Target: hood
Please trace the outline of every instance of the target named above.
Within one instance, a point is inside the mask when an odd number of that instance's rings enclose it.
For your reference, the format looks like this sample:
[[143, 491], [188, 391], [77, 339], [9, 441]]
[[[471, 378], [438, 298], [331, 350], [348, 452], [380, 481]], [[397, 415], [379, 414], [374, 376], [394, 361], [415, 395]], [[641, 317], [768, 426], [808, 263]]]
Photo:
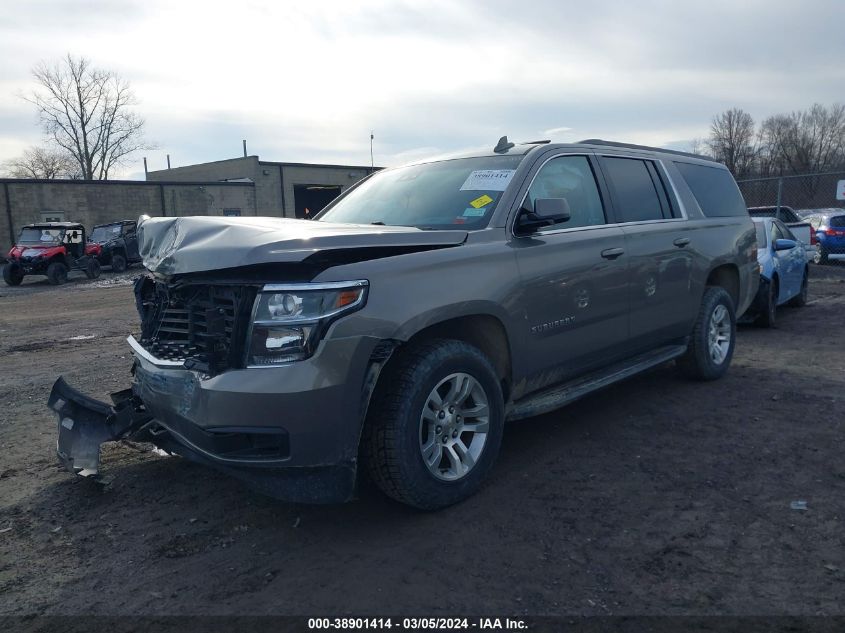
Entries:
[[193, 216], [172, 218], [162, 217], [146, 219], [138, 227], [139, 248], [145, 267], [151, 271], [167, 275], [216, 270], [260, 264], [301, 262], [315, 253], [338, 250], [399, 248], [409, 250], [462, 245], [467, 236], [467, 231], [454, 230], [440, 231], [401, 227], [330, 223], [317, 221], [264, 217]]
[[56, 250], [60, 250], [64, 249], [61, 245], [49, 244], [43, 245], [17, 245], [13, 246], [9, 253], [9, 257], [25, 257], [30, 258], [49, 254], [48, 251]]

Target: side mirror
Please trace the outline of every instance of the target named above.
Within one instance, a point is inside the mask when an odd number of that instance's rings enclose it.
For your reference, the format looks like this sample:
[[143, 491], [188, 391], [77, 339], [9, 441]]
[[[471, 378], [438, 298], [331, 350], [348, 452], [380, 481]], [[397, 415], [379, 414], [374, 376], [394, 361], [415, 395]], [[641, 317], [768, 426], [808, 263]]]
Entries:
[[789, 250], [797, 246], [797, 242], [793, 240], [787, 239], [776, 239], [773, 246], [775, 251], [780, 251]]
[[549, 220], [553, 223], [568, 221], [571, 217], [570, 207], [566, 198], [541, 198], [534, 201], [534, 214], [539, 218]]
[[527, 200], [523, 203], [517, 223], [517, 227], [523, 232], [529, 232], [541, 227], [555, 224], [559, 222], [565, 222], [571, 218], [571, 213], [568, 201], [564, 198], [543, 198], [534, 200], [533, 209], [527, 204]]

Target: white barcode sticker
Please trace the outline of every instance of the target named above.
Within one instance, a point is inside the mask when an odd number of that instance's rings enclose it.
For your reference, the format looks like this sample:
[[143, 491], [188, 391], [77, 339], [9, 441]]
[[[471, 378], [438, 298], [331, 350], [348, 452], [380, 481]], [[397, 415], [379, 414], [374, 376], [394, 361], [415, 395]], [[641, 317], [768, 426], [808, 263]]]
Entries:
[[471, 173], [461, 187], [460, 191], [504, 191], [512, 178], [515, 170], [476, 170]]

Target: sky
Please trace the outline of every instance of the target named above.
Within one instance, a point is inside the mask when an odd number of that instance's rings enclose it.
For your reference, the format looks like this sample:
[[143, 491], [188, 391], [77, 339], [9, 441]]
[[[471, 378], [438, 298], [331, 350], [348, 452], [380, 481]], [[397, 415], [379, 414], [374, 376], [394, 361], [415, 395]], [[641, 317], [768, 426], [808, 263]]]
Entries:
[[376, 165], [392, 166], [427, 156], [493, 145], [502, 134], [517, 142], [547, 138], [560, 143], [596, 138], [683, 149], [707, 134], [713, 115], [732, 107], [742, 107], [758, 120], [774, 114], [845, 101], [845, 3], [840, 0], [577, 1], [559, 0], [371, 0], [228, 0], [119, 0], [0, 0], [0, 97], [0, 163], [43, 141], [33, 106], [20, 97], [36, 87], [30, 70], [41, 61], [52, 62], [68, 53], [89, 58], [98, 67], [113, 70], [131, 83], [153, 148], [133, 157], [116, 176], [142, 180], [144, 154], [151, 170], [165, 168], [167, 153], [175, 166], [242, 156], [242, 138], [263, 160], [369, 165], [371, 131]]

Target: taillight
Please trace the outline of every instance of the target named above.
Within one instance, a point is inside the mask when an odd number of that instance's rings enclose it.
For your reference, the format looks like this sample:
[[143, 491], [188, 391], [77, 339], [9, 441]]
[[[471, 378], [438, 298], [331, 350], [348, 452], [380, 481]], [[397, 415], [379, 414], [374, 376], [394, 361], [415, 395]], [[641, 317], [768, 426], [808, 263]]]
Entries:
[[817, 236], [815, 231], [811, 229], [810, 232], [810, 245], [813, 246], [817, 244], [818, 240], [817, 241]]

